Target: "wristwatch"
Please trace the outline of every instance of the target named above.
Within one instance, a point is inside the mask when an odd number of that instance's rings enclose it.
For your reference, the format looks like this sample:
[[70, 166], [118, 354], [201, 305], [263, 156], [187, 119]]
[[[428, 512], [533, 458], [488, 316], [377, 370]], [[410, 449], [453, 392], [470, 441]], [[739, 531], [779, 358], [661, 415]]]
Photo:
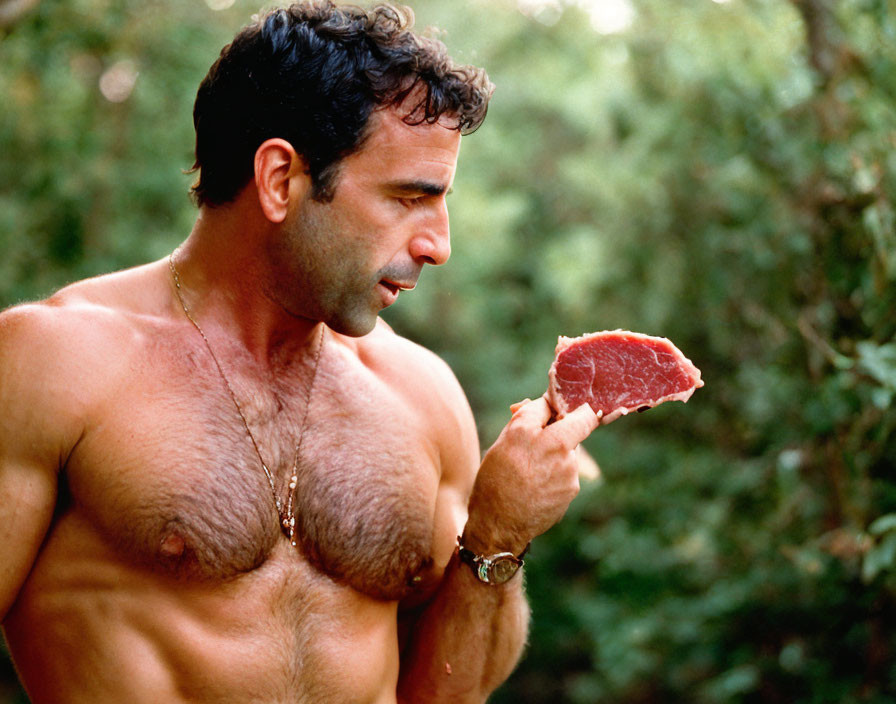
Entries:
[[501, 585], [510, 580], [524, 564], [523, 558], [530, 548], [528, 544], [519, 557], [509, 552], [502, 552], [486, 556], [478, 555], [463, 546], [460, 536], [458, 538], [458, 552], [461, 562], [469, 565], [478, 579], [485, 584], [494, 585]]

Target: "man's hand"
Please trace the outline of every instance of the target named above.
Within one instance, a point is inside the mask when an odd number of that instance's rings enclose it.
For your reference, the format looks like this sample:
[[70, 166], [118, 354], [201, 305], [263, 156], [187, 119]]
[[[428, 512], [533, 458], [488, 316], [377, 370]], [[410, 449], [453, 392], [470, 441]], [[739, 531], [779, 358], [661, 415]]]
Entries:
[[480, 554], [508, 551], [519, 554], [534, 537], [545, 532], [562, 518], [579, 489], [579, 462], [575, 448], [599, 425], [600, 417], [586, 403], [559, 421], [551, 423], [552, 411], [544, 397], [514, 405], [512, 418], [485, 456], [478, 473], [469, 504], [469, 518], [463, 536], [464, 546]]

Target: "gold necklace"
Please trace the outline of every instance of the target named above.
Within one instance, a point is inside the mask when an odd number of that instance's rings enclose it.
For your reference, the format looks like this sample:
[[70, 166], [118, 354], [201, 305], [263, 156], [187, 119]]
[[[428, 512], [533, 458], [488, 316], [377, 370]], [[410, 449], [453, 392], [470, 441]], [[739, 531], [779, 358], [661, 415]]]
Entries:
[[287, 502], [285, 510], [276, 488], [274, 479], [262, 456], [261, 452], [234, 391], [218, 360], [206, 335], [188, 308], [182, 294], [180, 278], [174, 263], [175, 250], [168, 257], [169, 266], [175, 287], [176, 296], [188, 319], [201, 336], [227, 389], [268, 480], [282, 531], [289, 538], [291, 545], [296, 546], [295, 531], [296, 520], [294, 509], [294, 500], [297, 484], [298, 461], [315, 381], [325, 340], [324, 336], [325, 326], [322, 324], [314, 365], [314, 370], [306, 390], [305, 407], [295, 451], [291, 475], [288, 487]]

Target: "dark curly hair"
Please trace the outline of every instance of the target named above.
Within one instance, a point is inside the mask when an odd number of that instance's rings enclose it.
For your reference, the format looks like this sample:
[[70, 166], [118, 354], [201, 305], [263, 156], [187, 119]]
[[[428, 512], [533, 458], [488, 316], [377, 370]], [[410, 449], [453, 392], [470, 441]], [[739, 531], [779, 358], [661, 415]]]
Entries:
[[444, 117], [452, 119], [462, 135], [472, 132], [483, 122], [494, 87], [482, 69], [454, 64], [442, 42], [413, 34], [413, 13], [409, 8], [383, 4], [368, 11], [354, 6], [337, 6], [328, 0], [311, 0], [267, 13], [242, 30], [223, 51], [202, 82], [195, 101], [196, 158], [192, 170], [200, 173], [191, 191], [198, 205], [216, 206], [232, 201], [253, 177], [255, 151], [263, 141], [276, 136], [287, 140], [306, 161], [313, 185], [312, 196], [319, 201], [331, 200], [340, 161], [361, 147], [371, 114], [377, 109], [400, 105], [413, 93], [414, 101], [404, 119], [408, 124], [434, 123]]

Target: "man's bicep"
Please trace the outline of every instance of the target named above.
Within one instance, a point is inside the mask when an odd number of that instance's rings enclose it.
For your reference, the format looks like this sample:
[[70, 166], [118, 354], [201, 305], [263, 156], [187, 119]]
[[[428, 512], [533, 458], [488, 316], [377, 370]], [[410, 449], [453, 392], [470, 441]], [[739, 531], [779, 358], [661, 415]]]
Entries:
[[0, 456], [0, 622], [4, 619], [31, 569], [53, 516], [57, 494], [56, 472], [51, 469], [4, 456]]
[[32, 566], [53, 516], [56, 501], [58, 471], [65, 438], [69, 432], [71, 424], [65, 411], [64, 392], [57, 380], [65, 376], [56, 373], [65, 370], [52, 363], [56, 346], [44, 309], [39, 306], [26, 306], [0, 314], [0, 424], [0, 619], [4, 619]]

